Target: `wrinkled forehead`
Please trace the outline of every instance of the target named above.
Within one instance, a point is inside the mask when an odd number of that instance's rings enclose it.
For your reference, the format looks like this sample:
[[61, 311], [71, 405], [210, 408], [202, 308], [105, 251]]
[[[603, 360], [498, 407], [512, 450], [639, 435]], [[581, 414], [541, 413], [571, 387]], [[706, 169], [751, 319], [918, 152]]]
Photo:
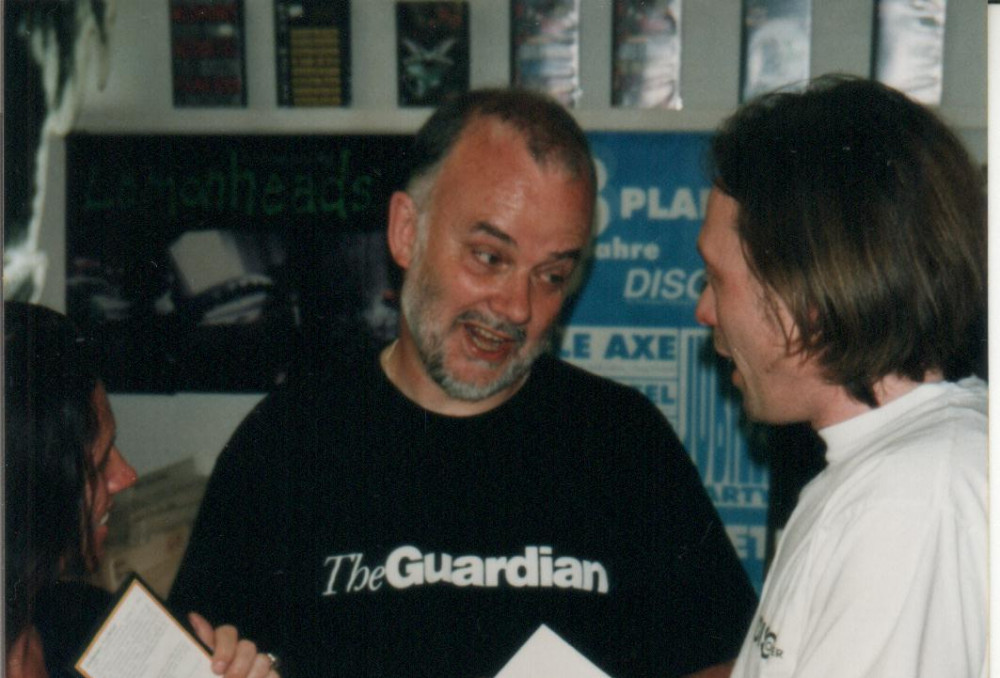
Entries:
[[550, 132], [518, 124], [490, 114], [476, 113], [469, 119], [446, 158], [454, 153], [458, 146], [472, 139], [487, 139], [498, 145], [525, 149], [534, 161], [537, 166], [545, 170], [564, 174], [571, 180], [583, 182], [592, 192], [596, 190], [596, 177], [592, 157], [587, 146], [576, 146], [566, 139]]
[[537, 176], [545, 179], [554, 176], [586, 193], [588, 208], [592, 210], [593, 186], [561, 158], [561, 154], [553, 151], [543, 155], [532, 151], [530, 140], [522, 130], [497, 118], [482, 116], [469, 124], [445, 158], [438, 175], [447, 174], [448, 180], [472, 184], [469, 180], [479, 176], [493, 177], [500, 181], [521, 177]]

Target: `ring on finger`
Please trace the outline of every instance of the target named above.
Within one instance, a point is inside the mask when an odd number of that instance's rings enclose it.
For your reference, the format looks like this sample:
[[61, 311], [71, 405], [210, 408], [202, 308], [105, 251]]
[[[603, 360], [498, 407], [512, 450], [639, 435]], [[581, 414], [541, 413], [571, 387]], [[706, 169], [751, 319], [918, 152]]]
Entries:
[[275, 654], [270, 652], [266, 652], [265, 655], [271, 662], [271, 669], [277, 672], [280, 666], [280, 661], [279, 657]]

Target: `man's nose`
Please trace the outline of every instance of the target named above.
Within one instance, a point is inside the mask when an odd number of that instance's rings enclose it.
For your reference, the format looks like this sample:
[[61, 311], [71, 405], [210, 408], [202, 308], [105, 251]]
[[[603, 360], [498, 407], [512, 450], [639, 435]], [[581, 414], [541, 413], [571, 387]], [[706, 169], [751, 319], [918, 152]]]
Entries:
[[532, 282], [530, 274], [514, 273], [501, 282], [500, 287], [494, 295], [491, 305], [493, 311], [500, 315], [510, 322], [517, 325], [525, 325], [532, 317]]
[[109, 494], [113, 495], [135, 484], [137, 480], [137, 474], [135, 470], [125, 459], [115, 446], [110, 453], [112, 456], [105, 471], [105, 480], [107, 488]]
[[705, 326], [712, 327], [716, 326], [716, 320], [714, 306], [714, 296], [711, 291], [711, 287], [706, 285], [702, 290], [699, 296], [694, 315], [698, 323]]

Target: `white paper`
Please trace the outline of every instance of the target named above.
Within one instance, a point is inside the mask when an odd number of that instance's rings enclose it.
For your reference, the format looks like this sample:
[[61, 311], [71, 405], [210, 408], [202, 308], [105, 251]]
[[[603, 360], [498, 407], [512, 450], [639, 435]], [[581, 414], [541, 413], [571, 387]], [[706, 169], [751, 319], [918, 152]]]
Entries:
[[606, 674], [543, 623], [496, 676], [496, 678], [611, 678]]
[[76, 670], [88, 678], [217, 678], [211, 670], [211, 658], [202, 646], [195, 640], [138, 579], [134, 579], [101, 627], [75, 666]]

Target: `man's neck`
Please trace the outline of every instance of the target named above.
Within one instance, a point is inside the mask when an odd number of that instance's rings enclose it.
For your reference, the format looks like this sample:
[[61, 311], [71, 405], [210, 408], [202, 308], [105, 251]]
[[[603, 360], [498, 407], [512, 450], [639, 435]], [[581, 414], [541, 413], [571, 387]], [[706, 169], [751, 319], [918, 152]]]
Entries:
[[890, 375], [877, 382], [873, 387], [877, 403], [880, 407], [905, 395], [924, 383], [936, 383], [944, 380], [943, 373], [939, 370], [928, 370], [921, 381], [915, 381], [896, 375]]
[[813, 429], [818, 430], [843, 422], [885, 405], [909, 393], [922, 384], [938, 382], [944, 380], [943, 373], [939, 370], [928, 370], [921, 381], [917, 381], [898, 375], [889, 375], [875, 382], [872, 386], [877, 406], [874, 408], [855, 399], [848, 395], [846, 390], [841, 389], [842, 397], [833, 399], [827, 409], [818, 417], [811, 422]]
[[380, 353], [380, 365], [387, 378], [404, 396], [429, 411], [447, 416], [460, 417], [475, 416], [493, 410], [511, 398], [527, 380], [527, 375], [514, 384], [489, 397], [480, 400], [472, 401], [455, 398], [447, 394], [428, 374], [413, 342], [403, 334]]

